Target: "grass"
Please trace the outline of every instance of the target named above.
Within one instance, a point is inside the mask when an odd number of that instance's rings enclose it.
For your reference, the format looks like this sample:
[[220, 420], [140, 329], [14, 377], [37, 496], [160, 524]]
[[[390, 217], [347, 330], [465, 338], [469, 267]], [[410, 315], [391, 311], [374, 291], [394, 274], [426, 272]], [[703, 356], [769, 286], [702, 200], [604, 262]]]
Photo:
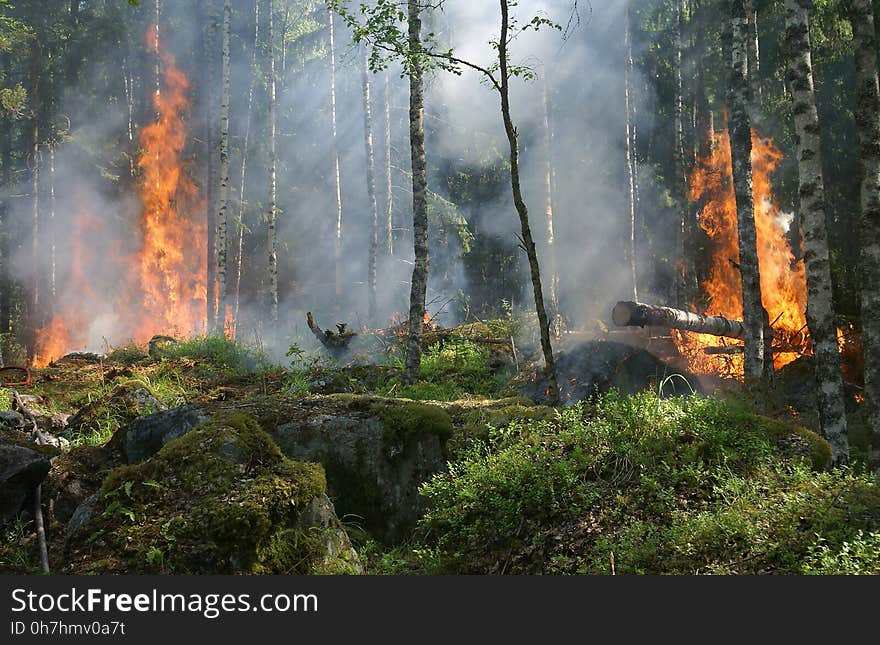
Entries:
[[[484, 345], [462, 338], [451, 338], [433, 344], [421, 354], [420, 382], [410, 385], [403, 385], [399, 378], [390, 379], [375, 392], [381, 396], [392, 396], [417, 400], [453, 401], [476, 396], [490, 398], [504, 395], [504, 388], [509, 380], [507, 375], [499, 374], [491, 367], [489, 349]], [[391, 358], [391, 365], [403, 368], [403, 360], [398, 354]]]

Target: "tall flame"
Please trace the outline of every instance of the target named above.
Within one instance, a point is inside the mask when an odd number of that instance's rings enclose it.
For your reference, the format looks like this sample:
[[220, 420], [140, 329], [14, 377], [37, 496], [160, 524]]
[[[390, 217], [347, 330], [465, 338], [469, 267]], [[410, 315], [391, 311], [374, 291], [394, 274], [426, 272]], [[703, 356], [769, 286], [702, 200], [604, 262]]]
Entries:
[[[187, 140], [185, 113], [189, 106], [187, 77], [176, 67], [174, 56], [159, 52], [155, 25], [147, 31], [147, 46], [161, 56], [164, 69], [163, 86], [153, 97], [153, 107], [157, 115], [156, 121], [142, 128], [139, 137], [141, 149], [137, 164], [142, 176], [136, 190], [142, 207], [136, 229], [141, 235], [141, 245], [135, 253], [116, 252], [98, 262], [101, 271], [123, 276], [112, 293], [96, 293], [87, 274], [96, 270], [96, 249], [88, 243], [96, 237], [101, 224], [95, 214], [87, 212], [77, 213], [70, 242], [72, 256], [64, 300], [72, 304], [60, 308], [47, 326], [38, 330], [32, 365], [41, 368], [67, 351], [84, 348], [89, 341], [89, 329], [98, 313], [97, 302], [114, 309], [113, 337], [108, 342], [146, 342], [153, 334], [185, 334], [204, 331], [206, 303], [206, 222], [198, 216], [203, 212], [197, 188], [189, 175], [182, 156]], [[119, 249], [122, 243], [110, 246]]]
[[[770, 139], [761, 137], [752, 131], [752, 162], [754, 206], [762, 300], [773, 327], [779, 334], [793, 337], [805, 333], [806, 287], [803, 261], [796, 261], [787, 237], [791, 216], [782, 212], [772, 194], [771, 175], [782, 160], [782, 154]], [[702, 284], [708, 301], [705, 313], [741, 319], [743, 314], [736, 207], [732, 178], [730, 144], [726, 132], [714, 134], [712, 151], [708, 157], [699, 161], [690, 175], [690, 197], [693, 202], [706, 204], [701, 211], [700, 225], [712, 240], [710, 278]], [[703, 349], [731, 343], [718, 337], [684, 332], [675, 334], [679, 346], [694, 372], [715, 373], [741, 377], [743, 370], [742, 354], [706, 355]], [[774, 351], [774, 366], [778, 369], [800, 356], [794, 346], [788, 351]]]
[[[142, 151], [137, 164], [143, 176], [138, 191], [143, 207], [140, 224], [143, 232], [143, 245], [136, 259], [137, 268], [133, 275], [138, 281], [133, 287], [143, 291], [142, 308], [137, 321], [132, 321], [132, 336], [139, 341], [147, 340], [152, 334], [167, 332], [190, 333], [201, 328], [206, 305], [205, 248], [206, 222], [185, 216], [198, 206], [198, 190], [187, 173], [181, 158], [187, 138], [186, 126], [182, 116], [189, 105], [187, 95], [189, 83], [169, 53], [161, 53], [165, 72], [163, 91], [154, 93], [152, 102], [159, 119], [141, 129], [139, 137]], [[152, 40], [158, 51], [154, 26], [147, 31], [148, 43]]]

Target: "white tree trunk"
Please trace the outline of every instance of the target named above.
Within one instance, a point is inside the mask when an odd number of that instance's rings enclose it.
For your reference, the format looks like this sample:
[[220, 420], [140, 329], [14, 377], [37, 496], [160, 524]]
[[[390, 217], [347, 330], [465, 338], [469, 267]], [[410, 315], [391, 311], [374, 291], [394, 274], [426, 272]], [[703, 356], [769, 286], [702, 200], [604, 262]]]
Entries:
[[788, 67], [788, 84], [792, 94], [798, 159], [800, 217], [803, 230], [804, 256], [808, 297], [807, 318], [814, 354], [818, 407], [822, 432], [831, 445], [833, 462], [837, 464], [846, 463], [849, 458], [843, 387], [834, 318], [831, 274], [826, 225], [825, 199], [820, 150], [820, 128], [814, 93], [808, 15], [810, 0], [785, 0], [786, 42], [789, 54]]
[[225, 334], [228, 296], [227, 289], [227, 265], [228, 249], [227, 232], [228, 210], [229, 174], [229, 111], [230, 89], [230, 33], [231, 9], [229, 0], [224, 0], [223, 11], [221, 57], [221, 76], [219, 174], [217, 238], [218, 313], [215, 332]]
[[860, 143], [860, 159], [862, 175], [861, 192], [861, 316], [865, 390], [868, 425], [868, 463], [880, 475], [880, 89], [878, 85], [877, 45], [872, 4], [870, 0], [851, 0], [850, 7], [856, 57], [857, 89], [856, 122]]
[[370, 75], [367, 48], [362, 46], [362, 79], [365, 151], [366, 163], [367, 198], [370, 211], [370, 239], [368, 255], [368, 320], [370, 326], [374, 326], [376, 322], [377, 310], [377, 274], [378, 240], [379, 228], [375, 173], [375, 161], [372, 131], [372, 108]]
[[[410, 64], [409, 74], [410, 86], [409, 114], [410, 128], [410, 142], [412, 166], [414, 263], [411, 282], [409, 317], [409, 331], [403, 379], [405, 383], [411, 384], [417, 381], [420, 375], [421, 339], [429, 267], [428, 242], [427, 178], [425, 149], [423, 75], [421, 60], [413, 60]], [[421, 6], [419, 0], [407, 0], [408, 10], [408, 26], [409, 48], [412, 55], [421, 51]]]
[[237, 249], [235, 260], [233, 295], [234, 300], [233, 309], [233, 323], [232, 332], [234, 337], [237, 332], [238, 326], [240, 299], [240, 288], [242, 271], [244, 227], [246, 175], [252, 115], [254, 88], [257, 75], [257, 53], [259, 45], [260, 27], [259, 29], [260, 14], [259, 10], [260, 0], [254, 0], [254, 14], [255, 26], [251, 66], [251, 74], [248, 92], [248, 100], [245, 129], [243, 138], [239, 195], [239, 208], [237, 224]]
[[274, 0], [267, 0], [268, 82], [269, 156], [269, 175], [267, 221], [268, 268], [269, 290], [269, 309], [270, 319], [273, 323], [278, 321], [278, 310], [279, 306], [278, 295], [277, 245], [276, 228], [277, 204], [276, 179], [276, 72], [275, 65], [273, 17], [274, 9]]
[[335, 290], [337, 309], [340, 305], [342, 294], [342, 204], [339, 151], [337, 133], [336, 100], [336, 73], [335, 50], [334, 21], [334, 12], [332, 8], [328, 8], [329, 18], [329, 45], [330, 67], [330, 111], [331, 141], [333, 165], [335, 216], [334, 247]]

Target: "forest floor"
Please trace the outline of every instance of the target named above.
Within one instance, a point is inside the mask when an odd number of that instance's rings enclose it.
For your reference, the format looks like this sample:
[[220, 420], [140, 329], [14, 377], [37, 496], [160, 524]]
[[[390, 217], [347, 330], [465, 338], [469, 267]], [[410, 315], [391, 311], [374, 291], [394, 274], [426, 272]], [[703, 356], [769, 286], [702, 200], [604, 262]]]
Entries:
[[[454, 573], [880, 573], [880, 488], [859, 463], [864, 451], [858, 406], [850, 402], [854, 464], [832, 470], [828, 445], [816, 432], [808, 370], [803, 363], [784, 371], [773, 386], [746, 389], [731, 381], [672, 392], [667, 366], [643, 350], [610, 341], [578, 343], [560, 351], [568, 393], [565, 407], [544, 407], [538, 357], [508, 320], [429, 332], [418, 384], [402, 385], [400, 343], [384, 338], [380, 351], [332, 361], [291, 346], [288, 365], [275, 364], [256, 348], [213, 337], [115, 349], [107, 355], [72, 357], [33, 372], [30, 384], [0, 389], [0, 410], [15, 410], [14, 389], [42, 429], [64, 441], [41, 449], [52, 465], [42, 487], [52, 572], [181, 573], [189, 572], [427, 574]], [[0, 526], [0, 572], [30, 574], [41, 571], [32, 514], [25, 510]], [[29, 429], [0, 424], [0, 444], [29, 445]], [[165, 432], [155, 447], [134, 446], [132, 437]], [[195, 530], [185, 519], [201, 507], [214, 509]], [[172, 428], [179, 410], [196, 417], [183, 431]], [[333, 503], [315, 519], [311, 510], [324, 497]]]

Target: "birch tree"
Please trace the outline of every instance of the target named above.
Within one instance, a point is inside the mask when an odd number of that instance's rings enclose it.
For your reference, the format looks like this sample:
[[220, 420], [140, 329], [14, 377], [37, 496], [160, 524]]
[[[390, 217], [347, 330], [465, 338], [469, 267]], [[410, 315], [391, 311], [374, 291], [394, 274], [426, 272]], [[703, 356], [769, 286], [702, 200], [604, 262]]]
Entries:
[[418, 0], [407, 0], [408, 49], [409, 55], [405, 61], [410, 84], [409, 115], [412, 174], [414, 263], [411, 282], [409, 317], [409, 331], [403, 379], [405, 383], [414, 384], [420, 376], [421, 338], [429, 269], [427, 179], [424, 122], [424, 96], [421, 27], [421, 8]]
[[335, 60], [334, 11], [333, 7], [328, 7], [329, 35], [330, 89], [331, 150], [333, 166], [335, 218], [334, 237], [334, 261], [335, 277], [334, 281], [337, 307], [341, 300], [342, 292], [342, 205], [339, 151], [337, 133], [336, 98], [336, 64]]
[[383, 82], [384, 128], [384, 164], [385, 196], [384, 204], [385, 210], [385, 255], [390, 256], [394, 255], [393, 232], [393, 187], [392, 182], [391, 109], [390, 82], [390, 75], [385, 72]]
[[765, 356], [764, 333], [765, 316], [762, 303], [757, 250], [757, 238], [754, 214], [751, 156], [751, 125], [748, 110], [749, 85], [745, 41], [747, 30], [745, 0], [730, 0], [731, 21], [730, 68], [728, 99], [730, 113], [729, 122], [733, 181], [737, 212], [739, 250], [739, 262], [742, 284], [743, 318], [745, 333], [744, 373], [747, 378], [758, 380], [763, 377]]
[[552, 133], [550, 121], [547, 78], [545, 69], [542, 79], [541, 91], [542, 107], [542, 121], [544, 157], [543, 179], [545, 203], [546, 246], [547, 251], [550, 295], [550, 314], [552, 318], [552, 329], [555, 337], [560, 338], [562, 334], [562, 317], [560, 312], [558, 294], [559, 279], [555, 240], [553, 185], [553, 146]]
[[231, 9], [229, 0], [224, 0], [223, 10], [221, 58], [221, 90], [220, 115], [219, 170], [218, 210], [217, 221], [217, 267], [218, 311], [215, 330], [222, 335], [225, 331], [227, 300], [227, 232], [229, 177], [229, 110], [230, 88], [230, 31]]
[[808, 303], [806, 314], [814, 353], [817, 401], [822, 432], [831, 445], [834, 464], [846, 463], [849, 457], [843, 388], [834, 318], [830, 261], [826, 228], [825, 193], [820, 150], [820, 128], [814, 93], [809, 26], [809, 0], [785, 0], [785, 39], [788, 51], [788, 85], [792, 94], [798, 159], [800, 219], [802, 224]]
[[370, 211], [370, 239], [368, 255], [368, 321], [371, 326], [375, 325], [377, 313], [377, 267], [379, 223], [376, 191], [375, 162], [372, 131], [372, 108], [370, 74], [368, 56], [366, 47], [362, 47], [362, 82], [365, 150], [366, 164], [367, 198]]
[[861, 188], [861, 313], [865, 395], [868, 423], [868, 463], [880, 475], [880, 89], [878, 85], [877, 44], [874, 22], [875, 18], [871, 0], [850, 0], [849, 9], [855, 47], [857, 92], [855, 117], [860, 146]]
[[276, 73], [275, 64], [273, 16], [274, 10], [274, 0], [266, 0], [267, 26], [267, 58], [268, 128], [269, 150], [267, 223], [267, 239], [268, 257], [267, 267], [269, 287], [269, 309], [270, 319], [273, 323], [278, 321], [278, 281], [276, 225], [277, 207], [276, 164]]
[[260, 0], [254, 0], [254, 21], [255, 25], [251, 65], [251, 75], [249, 84], [246, 119], [242, 147], [242, 151], [239, 194], [239, 208], [237, 222], [237, 248], [233, 280], [233, 337], [236, 333], [239, 314], [241, 277], [243, 255], [245, 226], [244, 221], [246, 175], [250, 134], [252, 122], [252, 117], [254, 90], [257, 74], [257, 54], [259, 46], [260, 28]]
[[624, 98], [626, 114], [625, 124], [626, 144], [625, 142], [629, 200], [629, 266], [632, 296], [634, 301], [638, 301], [637, 258], [636, 251], [636, 212], [635, 177], [634, 124], [632, 101], [632, 76], [633, 66], [631, 36], [630, 13], [631, 2], [627, 1], [625, 6], [624, 23], [624, 38], [626, 59], [624, 70]]

